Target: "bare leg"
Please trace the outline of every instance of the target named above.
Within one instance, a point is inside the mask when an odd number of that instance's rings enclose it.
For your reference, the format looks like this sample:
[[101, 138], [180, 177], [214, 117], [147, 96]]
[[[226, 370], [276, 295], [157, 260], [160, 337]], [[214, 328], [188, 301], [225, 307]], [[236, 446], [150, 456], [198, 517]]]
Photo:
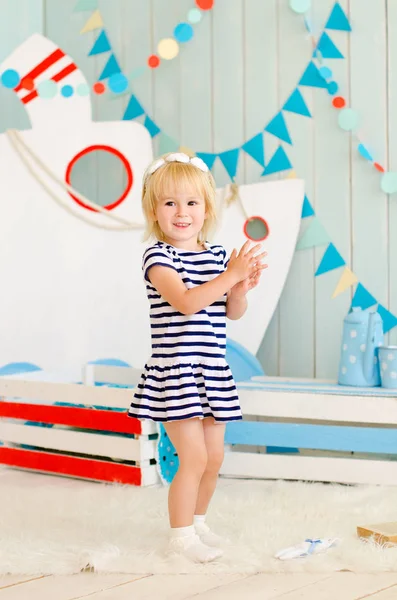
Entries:
[[222, 424], [215, 424], [214, 418], [205, 418], [203, 421], [205, 445], [208, 457], [205, 470], [200, 481], [194, 515], [205, 515], [217, 484], [218, 474], [224, 459], [224, 439], [226, 426]]
[[203, 422], [197, 418], [165, 423], [166, 432], [175, 447], [179, 460], [179, 467], [170, 487], [168, 500], [169, 516], [171, 528], [187, 527], [192, 525], [199, 487], [207, 462], [207, 454], [204, 435]]

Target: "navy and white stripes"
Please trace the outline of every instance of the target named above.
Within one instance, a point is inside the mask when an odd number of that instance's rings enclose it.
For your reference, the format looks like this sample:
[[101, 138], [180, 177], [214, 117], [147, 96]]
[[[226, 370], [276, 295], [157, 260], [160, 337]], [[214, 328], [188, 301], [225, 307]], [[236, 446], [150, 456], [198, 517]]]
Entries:
[[145, 251], [142, 265], [150, 307], [152, 356], [146, 365], [129, 411], [130, 416], [157, 421], [166, 421], [197, 417], [213, 416], [216, 421], [223, 422], [242, 418], [235, 384], [229, 367], [225, 360], [226, 346], [226, 295], [208, 307], [192, 315], [182, 315], [164, 300], [150, 282], [149, 273], [151, 266], [160, 265], [175, 270], [189, 289], [211, 280], [225, 270], [226, 252], [222, 246], [206, 244], [205, 251], [191, 252], [175, 248], [162, 242], [158, 242]]

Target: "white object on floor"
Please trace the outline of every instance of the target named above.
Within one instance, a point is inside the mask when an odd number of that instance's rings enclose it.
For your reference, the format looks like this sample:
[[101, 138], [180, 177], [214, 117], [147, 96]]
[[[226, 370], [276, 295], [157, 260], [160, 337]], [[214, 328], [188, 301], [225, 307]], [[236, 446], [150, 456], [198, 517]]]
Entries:
[[280, 551], [275, 554], [275, 558], [282, 560], [286, 560], [305, 557], [325, 551], [332, 547], [339, 541], [338, 538], [328, 538], [326, 539], [307, 539], [303, 542], [294, 546], [289, 547]]

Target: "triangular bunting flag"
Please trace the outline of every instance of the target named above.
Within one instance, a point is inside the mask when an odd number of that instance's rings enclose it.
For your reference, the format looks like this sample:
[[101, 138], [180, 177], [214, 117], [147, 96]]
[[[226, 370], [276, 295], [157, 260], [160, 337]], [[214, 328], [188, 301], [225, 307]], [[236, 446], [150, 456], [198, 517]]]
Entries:
[[107, 36], [105, 30], [102, 30], [94, 44], [94, 45], [89, 53], [89, 56], [97, 55], [106, 52], [111, 51], [111, 46], [110, 44]]
[[316, 65], [311, 61], [305, 71], [300, 81], [299, 80], [299, 85], [311, 87], [327, 88], [327, 83], [320, 73]]
[[201, 158], [203, 161], [208, 167], [211, 170], [215, 161], [217, 154], [207, 153], [203, 153], [199, 152], [195, 154], [197, 155], [197, 157]]
[[298, 88], [296, 88], [284, 105], [283, 110], [294, 113], [299, 114], [303, 116], [311, 117], [312, 116], [309, 110], [301, 93]]
[[77, 12], [92, 11], [96, 10], [98, 7], [98, 0], [78, 0], [76, 4], [73, 9], [73, 12]]
[[219, 154], [219, 157], [232, 180], [235, 176], [237, 171], [237, 167], [240, 149], [236, 148]]
[[315, 213], [313, 208], [306, 195], [305, 195], [302, 209], [302, 213], [301, 218], [306, 218], [314, 215]]
[[282, 146], [279, 146], [262, 173], [262, 176], [264, 176], [290, 169], [292, 166]]
[[123, 120], [132, 120], [144, 114], [145, 114], [145, 112], [143, 108], [138, 101], [134, 95], [132, 95], [128, 104], [125, 112], [123, 118]]
[[86, 23], [83, 28], [80, 32], [81, 34], [89, 32], [99, 28], [103, 28], [103, 21], [100, 13], [97, 9], [91, 16]]
[[344, 260], [335, 247], [331, 242], [325, 252], [323, 256], [319, 266], [314, 276], [318, 276], [338, 268], [346, 264]]
[[[321, 52], [322, 58], [327, 59], [343, 59], [344, 57], [342, 53], [339, 50], [331, 39], [325, 31], [321, 36], [317, 46], [317, 50]], [[316, 49], [313, 54], [316, 55]]]
[[359, 283], [355, 291], [351, 304], [351, 308], [358, 307], [362, 308], [364, 310], [376, 304], [377, 304], [377, 300], [371, 295], [363, 285]]
[[329, 18], [325, 26], [325, 29], [339, 30], [344, 31], [351, 31], [351, 27], [348, 19], [345, 13], [339, 3], [340, 2], [336, 2], [333, 8]]
[[179, 146], [178, 142], [177, 142], [173, 139], [167, 135], [163, 133], [160, 134], [159, 143], [159, 154], [164, 154], [170, 152], [174, 152], [178, 150]]
[[255, 136], [246, 142], [242, 147], [242, 149], [261, 165], [264, 167], [265, 166], [264, 157], [264, 148], [263, 135], [264, 134], [260, 133]]
[[330, 239], [328, 234], [319, 220], [315, 217], [299, 240], [296, 246], [296, 250], [301, 250], [329, 244]]
[[115, 74], [120, 73], [121, 73], [121, 70], [116, 58], [115, 57], [112, 53], [106, 64], [99, 78], [99, 80], [103, 80], [108, 78]]
[[150, 134], [152, 138], [156, 136], [160, 131], [160, 128], [146, 115], [144, 123], [145, 128], [146, 127]]
[[343, 271], [342, 275], [333, 293], [332, 298], [335, 298], [358, 281], [356, 276], [347, 266]]
[[386, 333], [388, 332], [397, 325], [397, 317], [388, 311], [383, 305], [379, 305], [377, 310], [381, 317], [383, 322], [383, 332]]
[[265, 128], [265, 131], [290, 144], [292, 143], [282, 112], [279, 112], [270, 122]]

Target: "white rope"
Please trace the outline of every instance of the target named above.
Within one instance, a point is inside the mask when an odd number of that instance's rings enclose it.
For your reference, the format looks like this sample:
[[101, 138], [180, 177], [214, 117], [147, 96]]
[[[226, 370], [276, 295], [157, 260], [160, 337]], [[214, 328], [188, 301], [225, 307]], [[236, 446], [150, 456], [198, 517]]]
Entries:
[[[9, 140], [24, 164], [33, 177], [58, 204], [74, 216], [95, 227], [103, 229], [119, 231], [138, 229], [143, 229], [144, 225], [140, 223], [129, 222], [129, 221], [92, 202], [56, 175], [37, 155], [25, 142], [16, 130], [7, 130], [6, 133]], [[116, 225], [100, 224], [73, 209], [71, 204], [61, 198], [53, 191], [33, 168], [27, 159], [25, 153], [29, 155], [39, 168], [43, 171], [57, 184], [64, 190], [72, 194], [82, 202], [113, 221], [117, 221], [121, 225]]]

